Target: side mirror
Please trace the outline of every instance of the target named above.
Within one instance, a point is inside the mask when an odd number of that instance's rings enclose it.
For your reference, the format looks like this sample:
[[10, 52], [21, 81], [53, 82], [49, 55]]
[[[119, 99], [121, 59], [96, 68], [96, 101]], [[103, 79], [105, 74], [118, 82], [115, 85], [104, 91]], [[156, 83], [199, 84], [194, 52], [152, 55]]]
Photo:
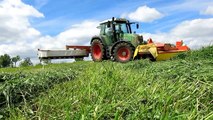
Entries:
[[136, 27], [138, 30], [139, 28], [139, 24], [137, 22]]
[[108, 28], [112, 26], [111, 25], [109, 21], [108, 20], [107, 25]]

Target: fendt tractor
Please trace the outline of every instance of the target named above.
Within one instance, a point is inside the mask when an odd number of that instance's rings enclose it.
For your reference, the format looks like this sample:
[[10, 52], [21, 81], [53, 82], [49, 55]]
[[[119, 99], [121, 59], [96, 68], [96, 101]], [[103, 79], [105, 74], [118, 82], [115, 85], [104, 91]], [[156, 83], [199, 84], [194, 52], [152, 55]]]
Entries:
[[139, 35], [132, 31], [132, 24], [135, 24], [136, 28], [139, 29], [139, 24], [135, 22], [129, 22], [129, 20], [121, 18], [114, 18], [101, 22], [97, 28], [101, 29], [100, 30], [100, 35], [92, 37], [90, 42], [90, 46], [68, 45], [66, 45], [66, 50], [42, 50], [38, 49], [38, 55], [39, 59], [62, 59], [73, 58], [77, 60], [87, 57], [91, 54], [92, 60], [97, 62], [105, 60], [110, 60], [117, 61], [122, 63], [137, 59], [144, 59], [148, 58], [152, 61], [161, 60], [166, 60], [171, 58], [175, 56], [176, 54], [190, 50], [186, 45], [183, 45], [183, 41], [177, 41], [175, 45], [167, 43], [154, 43], [150, 37], [147, 41], [143, 41], [143, 36]]

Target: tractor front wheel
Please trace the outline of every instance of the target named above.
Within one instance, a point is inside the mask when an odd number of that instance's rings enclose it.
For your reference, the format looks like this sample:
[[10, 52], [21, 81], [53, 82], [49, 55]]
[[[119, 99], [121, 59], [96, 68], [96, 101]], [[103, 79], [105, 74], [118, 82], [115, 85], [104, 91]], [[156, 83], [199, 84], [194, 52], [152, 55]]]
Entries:
[[134, 51], [132, 46], [130, 44], [126, 43], [120, 43], [116, 45], [113, 51], [113, 57], [115, 61], [116, 59], [116, 61], [124, 63], [129, 61], [132, 60]]
[[91, 54], [93, 61], [94, 61], [98, 62], [103, 60], [104, 56], [104, 47], [100, 40], [93, 40], [91, 44]]

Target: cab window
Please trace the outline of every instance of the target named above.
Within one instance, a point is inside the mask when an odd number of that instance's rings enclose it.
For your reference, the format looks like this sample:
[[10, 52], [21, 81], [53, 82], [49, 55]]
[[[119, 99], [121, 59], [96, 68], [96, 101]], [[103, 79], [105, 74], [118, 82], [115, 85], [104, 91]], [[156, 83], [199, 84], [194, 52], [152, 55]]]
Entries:
[[121, 31], [123, 33], [128, 33], [128, 31], [126, 23], [118, 23], [118, 25], [117, 23], [115, 27], [116, 31]]
[[103, 24], [99, 26], [101, 36], [102, 35], [106, 34], [105, 33], [105, 25]]

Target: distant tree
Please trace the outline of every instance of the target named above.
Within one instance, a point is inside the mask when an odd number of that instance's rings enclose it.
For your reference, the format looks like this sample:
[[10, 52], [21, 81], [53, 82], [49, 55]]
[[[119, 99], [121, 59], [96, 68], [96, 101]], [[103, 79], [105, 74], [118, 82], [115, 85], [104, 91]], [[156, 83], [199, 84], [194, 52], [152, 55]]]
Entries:
[[9, 55], [7, 54], [3, 54], [5, 55], [1, 55], [0, 58], [0, 67], [9, 67], [11, 63], [11, 59]]
[[24, 59], [25, 60], [21, 62], [20, 65], [22, 67], [33, 66], [33, 63], [32, 63], [30, 58], [28, 57]]
[[21, 60], [20, 56], [16, 55], [18, 56], [12, 57], [12, 58], [11, 60], [14, 64], [16, 68], [16, 63]]

